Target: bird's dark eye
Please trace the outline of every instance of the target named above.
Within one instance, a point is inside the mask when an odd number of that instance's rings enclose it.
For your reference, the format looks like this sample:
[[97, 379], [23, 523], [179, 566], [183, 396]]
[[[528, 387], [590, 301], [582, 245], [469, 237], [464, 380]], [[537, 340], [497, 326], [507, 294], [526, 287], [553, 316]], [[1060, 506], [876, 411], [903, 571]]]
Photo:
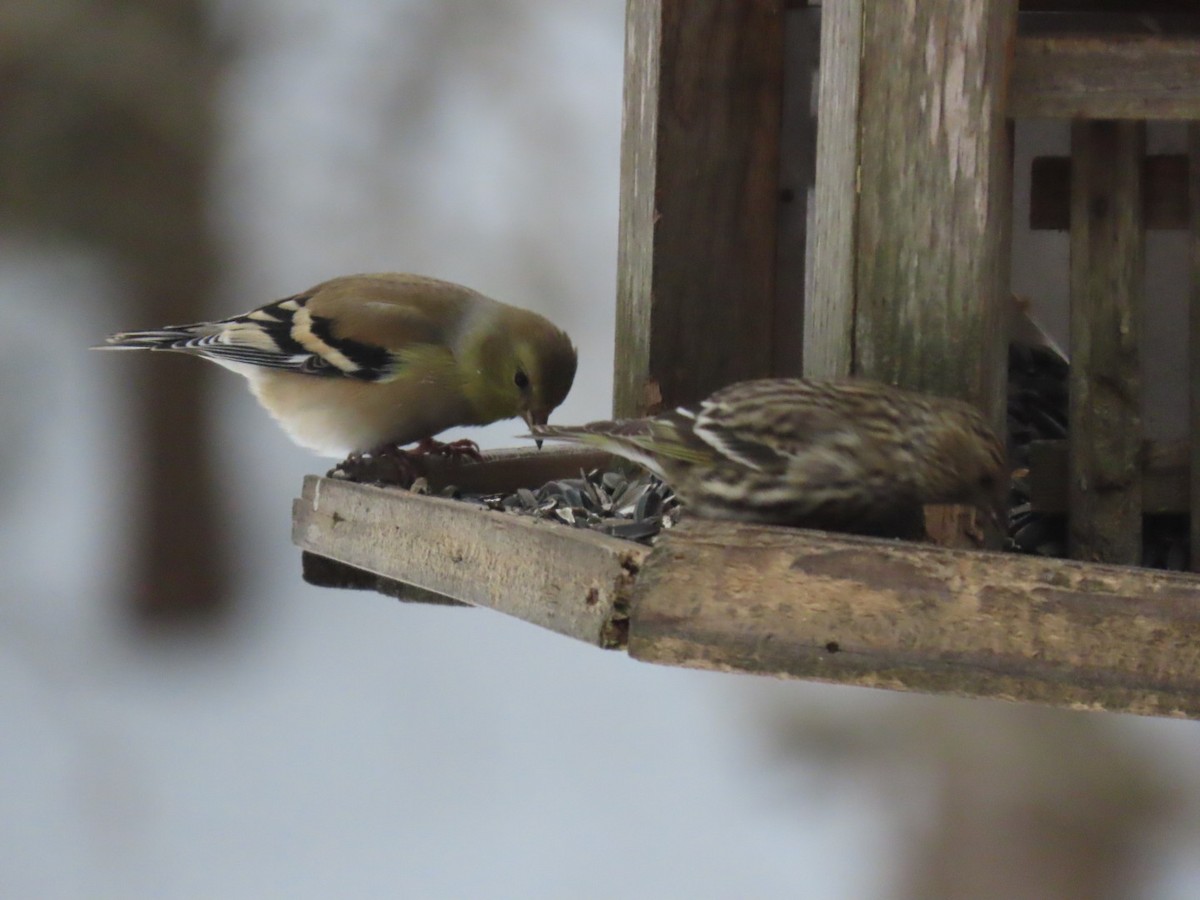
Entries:
[[522, 391], [526, 390], [529, 386], [529, 378], [523, 370], [517, 370], [514, 376], [514, 384]]

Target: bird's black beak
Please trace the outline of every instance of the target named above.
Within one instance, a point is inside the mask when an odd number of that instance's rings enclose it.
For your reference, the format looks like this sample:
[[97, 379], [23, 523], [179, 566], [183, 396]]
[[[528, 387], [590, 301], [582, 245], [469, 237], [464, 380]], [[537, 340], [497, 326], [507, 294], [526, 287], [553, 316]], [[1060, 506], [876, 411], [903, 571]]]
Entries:
[[[531, 431], [535, 431], [538, 426], [545, 425], [548, 419], [548, 412], [527, 410], [521, 415]], [[540, 438], [535, 438], [535, 444], [539, 450], [543, 447], [543, 440]]]

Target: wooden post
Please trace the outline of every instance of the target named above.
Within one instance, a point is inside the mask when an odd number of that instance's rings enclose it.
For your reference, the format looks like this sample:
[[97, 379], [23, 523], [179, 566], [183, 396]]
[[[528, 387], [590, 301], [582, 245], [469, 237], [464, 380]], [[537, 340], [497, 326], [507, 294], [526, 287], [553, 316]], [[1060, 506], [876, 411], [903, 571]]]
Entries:
[[1005, 103], [1017, 4], [1008, 0], [939, 0], [927, 3], [873, 4], [850, 0], [824, 6], [815, 254], [805, 336], [806, 373], [822, 377], [856, 374], [934, 393], [959, 396], [979, 404], [999, 427], [1003, 420], [1006, 303], [1008, 298], [1008, 242], [1011, 214], [1011, 150]]
[[1013, 0], [907, 0], [902, 4], [865, 4], [861, 80], [859, 214], [855, 259], [857, 283], [854, 343], [854, 372], [868, 377], [942, 395], [958, 396], [980, 405], [999, 429], [1004, 422], [1012, 165], [1006, 100], [1017, 9]]
[[1142, 516], [1140, 375], [1138, 340], [1142, 312], [1144, 231], [1141, 180], [1145, 135], [1144, 122], [1076, 121], [1072, 126], [1071, 308], [1070, 323], [1072, 362], [1070, 376], [1069, 528], [1068, 549], [1072, 558], [1135, 565], [1141, 560]]
[[[0, 149], [0, 211], [10, 226], [88, 243], [109, 252], [127, 281], [126, 302], [109, 310], [109, 331], [201, 320], [220, 264], [209, 205], [216, 138], [216, 52], [200, 0], [164, 0], [151, 4], [121, 4], [118, 10], [85, 3], [65, 3], [53, 10], [33, 4], [5, 4], [0, 13], [0, 56], [6, 61], [0, 84], [5, 123]], [[228, 609], [232, 574], [218, 498], [221, 480], [212, 451], [212, 423], [206, 420], [210, 375], [198, 361], [125, 357], [102, 362], [126, 373], [121, 390], [130, 400], [132, 479], [124, 491], [133, 498], [127, 519], [112, 526], [130, 530], [130, 607], [145, 624], [203, 622]]]
[[1190, 566], [1193, 571], [1200, 571], [1200, 120], [1188, 125], [1188, 184], [1191, 270], [1190, 285], [1189, 382], [1190, 428]]
[[614, 413], [619, 416], [640, 415], [655, 408], [695, 400], [730, 382], [770, 374], [775, 308], [774, 276], [783, 57], [783, 0], [629, 0], [627, 8], [625, 105], [622, 156]]
[[842, 0], [822, 7], [814, 225], [813, 252], [805, 306], [804, 345], [804, 374], [814, 378], [835, 378], [850, 375], [853, 365], [856, 229], [858, 203], [859, 123], [859, 91], [862, 44], [863, 0]]

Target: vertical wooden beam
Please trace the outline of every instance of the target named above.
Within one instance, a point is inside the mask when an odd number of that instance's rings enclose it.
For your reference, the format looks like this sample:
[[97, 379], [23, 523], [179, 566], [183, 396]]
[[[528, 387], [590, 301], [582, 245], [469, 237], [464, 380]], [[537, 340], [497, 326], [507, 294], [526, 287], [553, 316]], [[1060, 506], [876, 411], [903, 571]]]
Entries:
[[960, 396], [979, 405], [1000, 428], [1004, 420], [1012, 169], [1006, 92], [1011, 66], [1017, 7], [1015, 0], [908, 0], [864, 6], [861, 79], [859, 212], [855, 259], [857, 283], [854, 342], [854, 372], [873, 378], [936, 394]]
[[813, 246], [804, 317], [804, 374], [822, 379], [846, 376], [852, 371], [855, 297], [855, 250], [858, 203], [859, 125], [859, 94], [862, 41], [863, 0], [841, 0], [822, 7], [814, 225]]
[[[5, 122], [0, 144], [0, 215], [20, 229], [64, 236], [110, 251], [129, 284], [128, 303], [112, 310], [111, 329], [200, 320], [220, 264], [209, 205], [216, 138], [216, 53], [200, 0], [165, 0], [152, 4], [118, 4], [119, 10], [68, 2], [48, 16], [46, 6], [5, 4], [0, 25], [5, 66], [0, 85]], [[210, 423], [205, 421], [210, 375], [189, 361], [129, 357], [102, 361], [130, 375], [122, 389], [130, 400], [134, 483], [125, 486], [133, 501], [128, 519], [112, 525], [130, 530], [130, 609], [147, 624], [207, 622], [228, 609], [233, 574], [216, 499], [220, 494]]]
[[1073, 558], [1124, 564], [1141, 562], [1142, 522], [1140, 372], [1138, 342], [1142, 312], [1144, 240], [1141, 176], [1145, 142], [1144, 122], [1080, 121], [1072, 123], [1072, 204], [1070, 273], [1071, 306], [1070, 317], [1071, 352], [1068, 549]]
[[784, 0], [629, 0], [627, 10], [625, 112], [623, 127], [614, 412], [619, 416], [640, 415], [653, 408], [695, 400], [730, 382], [770, 374], [775, 306], [774, 277], [783, 55]]
[[657, 135], [659, 114], [661, 33], [662, 17], [660, 3], [653, 0], [627, 0], [620, 176], [617, 289], [614, 377], [614, 417], [637, 416], [661, 403], [661, 394], [650, 397], [650, 337], [652, 314], [656, 217]]
[[1190, 280], [1189, 344], [1190, 464], [1190, 566], [1193, 571], [1200, 571], [1200, 120], [1188, 125], [1188, 185], [1191, 269]]

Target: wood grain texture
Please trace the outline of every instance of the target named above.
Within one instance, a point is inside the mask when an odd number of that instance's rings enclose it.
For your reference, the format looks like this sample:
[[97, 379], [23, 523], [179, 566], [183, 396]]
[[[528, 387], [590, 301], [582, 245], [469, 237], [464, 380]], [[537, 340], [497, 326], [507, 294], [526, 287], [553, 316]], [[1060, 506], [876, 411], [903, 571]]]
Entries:
[[[1142, 171], [1144, 227], [1148, 230], [1181, 230], [1189, 228], [1188, 156], [1181, 154], [1169, 155], [1154, 155], [1145, 157]], [[1070, 157], [1037, 157], [1032, 162], [1029, 228], [1036, 230], [1066, 230], [1070, 228], [1072, 167]]]
[[906, 0], [897, 4], [867, 4], [864, 11], [861, 98], [861, 178], [856, 248], [855, 373], [909, 388], [966, 399], [979, 405], [999, 428], [1003, 424], [1012, 181], [1010, 137], [1006, 97], [1017, 5], [1009, 0]]
[[631, 583], [648, 548], [585, 530], [568, 528], [519, 516], [483, 511], [464, 503], [417, 495], [404, 491], [309, 476], [293, 510], [293, 543], [303, 550], [447, 597], [513, 615], [531, 623], [602, 647], [620, 646], [624, 642], [626, 610]]
[[1011, 116], [1022, 118], [1170, 120], [1200, 118], [1200, 38], [1135, 35], [1076, 35], [1047, 37], [1025, 36], [1017, 40], [1013, 70]]
[[1190, 517], [1190, 567], [1195, 571], [1200, 570], [1200, 120], [1189, 124], [1187, 133], [1189, 174], [1188, 183], [1190, 242], [1189, 342], [1188, 348], [1189, 384], [1190, 488], [1189, 493]]
[[1072, 558], [1135, 565], [1141, 558], [1142, 535], [1141, 424], [1141, 383], [1138, 341], [1143, 309], [1144, 253], [1141, 178], [1145, 141], [1145, 123], [1106, 121], [1073, 123], [1071, 133], [1073, 174], [1070, 267], [1070, 421], [1068, 550]]
[[837, 378], [852, 374], [856, 272], [855, 265], [858, 195], [860, 76], [863, 48], [863, 0], [841, 0], [822, 8], [815, 187], [813, 249], [804, 310], [803, 359], [805, 376], [820, 378]]
[[642, 568], [634, 592], [629, 635], [629, 655], [649, 662], [967, 696], [984, 696], [1065, 706], [1168, 716], [1200, 717], [1200, 581], [1197, 576], [939, 548], [787, 529], [689, 521], [663, 537]]
[[783, 0], [632, 0], [628, 3], [614, 404], [617, 416], [639, 416], [658, 407], [694, 401], [731, 382], [770, 374], [775, 297], [774, 276], [783, 63]]

